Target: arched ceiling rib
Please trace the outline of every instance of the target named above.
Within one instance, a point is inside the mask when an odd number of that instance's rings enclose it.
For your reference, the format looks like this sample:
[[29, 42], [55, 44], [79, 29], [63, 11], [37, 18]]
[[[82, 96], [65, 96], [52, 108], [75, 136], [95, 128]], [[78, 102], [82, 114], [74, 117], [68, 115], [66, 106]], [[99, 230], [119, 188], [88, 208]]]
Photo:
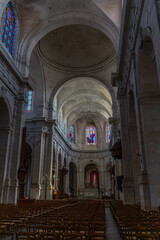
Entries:
[[77, 112], [71, 112], [73, 113], [69, 116], [68, 121], [70, 124], [71, 125], [75, 123], [78, 123], [78, 126], [81, 121], [81, 124], [85, 122], [92, 122], [96, 123], [98, 120], [98, 122], [102, 122], [104, 123], [106, 122], [106, 118], [99, 112], [95, 113], [90, 113], [86, 111], [87, 112], [84, 112], [80, 114], [77, 115]]
[[105, 102], [105, 104], [109, 105], [110, 108], [111, 106], [112, 105], [110, 101], [105, 94], [101, 94], [99, 91], [85, 90], [80, 90], [76, 92], [75, 92], [69, 96], [64, 100], [61, 98], [59, 98], [57, 109], [58, 111], [67, 103], [73, 102], [74, 101], [78, 98], [82, 99], [83, 97], [87, 96], [89, 97], [87, 98], [92, 97], [92, 101], [94, 100], [94, 96], [98, 96], [96, 97], [104, 101], [102, 102]]
[[88, 117], [92, 119], [92, 121], [103, 119], [103, 121], [107, 122], [108, 118], [112, 116], [112, 101], [111, 96], [108, 90], [102, 83], [95, 79], [87, 77], [80, 77], [71, 80], [63, 85], [58, 91], [55, 97], [55, 99], [57, 103], [57, 117], [59, 112], [62, 112], [62, 122], [67, 122], [68, 126], [68, 127], [76, 121], [81, 117]]
[[64, 105], [62, 109], [63, 113], [63, 117], [66, 118], [73, 110], [74, 109], [78, 109], [80, 112], [83, 108], [84, 110], [84, 105], [89, 112], [89, 108], [91, 112], [92, 111], [93, 111], [101, 109], [105, 109], [105, 111], [109, 114], [107, 115], [111, 117], [112, 114], [111, 107], [109, 104], [98, 96], [94, 95], [94, 97], [92, 94], [88, 96], [82, 95], [84, 96], [78, 96], [73, 98]]
[[[76, 5], [74, 0], [56, 0], [52, 1], [48, 0], [47, 1], [41, 0], [16, 0], [16, 5], [19, 17], [22, 21], [21, 25], [22, 33], [19, 40], [20, 44], [18, 51], [18, 55], [23, 57], [28, 63], [32, 52], [34, 48], [41, 39], [49, 33], [61, 27], [76, 24], [80, 24], [93, 27], [100, 30], [108, 36], [117, 52], [118, 46], [119, 30], [117, 26], [117, 22], [120, 23], [119, 14], [120, 16], [121, 10], [119, 7], [119, 0], [106, 0], [112, 2], [116, 2], [113, 4], [109, 3], [104, 5], [105, 0], [101, 0], [101, 4], [100, 5], [96, 2], [92, 0], [76, 0]], [[0, 3], [1, 6], [0, 11], [0, 16], [5, 4]], [[7, 0], [2, 1], [7, 3]], [[105, 9], [105, 11], [102, 10]]]
[[63, 105], [63, 104], [69, 101], [72, 96], [77, 96], [81, 94], [88, 96], [89, 94], [93, 94], [96, 96], [100, 96], [100, 98], [105, 100], [110, 104], [110, 108], [112, 104], [112, 99], [110, 94], [106, 87], [98, 81], [92, 78], [86, 77], [80, 77], [75, 79], [74, 79], [63, 85], [59, 90], [57, 96], [57, 110], [58, 112]]

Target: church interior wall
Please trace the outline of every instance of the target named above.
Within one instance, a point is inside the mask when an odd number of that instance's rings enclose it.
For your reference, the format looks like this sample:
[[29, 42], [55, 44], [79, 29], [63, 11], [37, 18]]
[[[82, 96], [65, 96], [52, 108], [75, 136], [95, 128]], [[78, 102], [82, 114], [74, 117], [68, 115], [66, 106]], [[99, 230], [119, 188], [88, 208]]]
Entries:
[[[156, 175], [155, 165], [158, 171], [158, 162], [159, 150], [155, 147], [159, 141], [158, 119], [159, 119], [158, 109], [159, 101], [159, 77], [158, 79], [159, 72], [157, 67], [159, 63], [159, 55], [157, 49], [157, 41], [159, 38], [159, 26], [156, 6], [154, 1], [145, 1], [137, 6], [135, 5], [134, 10], [131, 14], [131, 21], [138, 18], [142, 19], [139, 21], [140, 25], [135, 25], [135, 30], [127, 28], [125, 30], [129, 36], [133, 36], [127, 43], [130, 48], [124, 50], [123, 55], [124, 53], [127, 60], [131, 56], [129, 65], [123, 64], [121, 70], [123, 86], [125, 86], [121, 90], [119, 84], [119, 95], [122, 100], [125, 98], [125, 102], [129, 101], [130, 94], [126, 94], [133, 88], [134, 106], [135, 117], [132, 116], [131, 120], [136, 119], [134, 120], [137, 130], [138, 131], [128, 132], [122, 126], [122, 119], [121, 117], [122, 143], [123, 145], [125, 136], [126, 139], [126, 135], [123, 137], [125, 131], [128, 136], [131, 146], [127, 145], [128, 150], [123, 147], [123, 165], [125, 178], [127, 177], [126, 170], [131, 178], [130, 188], [132, 189], [132, 194], [131, 198], [140, 203], [142, 208], [151, 208], [156, 209], [159, 205], [159, 197], [154, 193], [159, 191], [158, 175]], [[121, 116], [127, 110], [130, 114], [129, 106], [126, 106], [126, 110], [121, 106]], [[127, 127], [130, 125], [130, 116], [129, 119], [125, 119]], [[128, 171], [127, 169], [127, 165], [124, 159], [128, 160]], [[132, 48], [132, 53], [129, 57], [129, 52]], [[137, 185], [139, 185], [139, 193], [134, 190], [138, 190]], [[136, 148], [136, 142], [138, 142], [137, 151]], [[135, 43], [133, 46], [133, 39], [135, 39]], [[131, 200], [126, 198], [128, 203]], [[142, 10], [142, 14], [140, 16], [140, 10]], [[136, 40], [136, 33], [138, 33], [138, 36]], [[134, 136], [130, 137], [130, 134], [134, 134]], [[121, 59], [121, 65], [124, 59]], [[134, 148], [133, 145], [134, 140], [135, 141]], [[154, 160], [157, 164], [154, 165]]]

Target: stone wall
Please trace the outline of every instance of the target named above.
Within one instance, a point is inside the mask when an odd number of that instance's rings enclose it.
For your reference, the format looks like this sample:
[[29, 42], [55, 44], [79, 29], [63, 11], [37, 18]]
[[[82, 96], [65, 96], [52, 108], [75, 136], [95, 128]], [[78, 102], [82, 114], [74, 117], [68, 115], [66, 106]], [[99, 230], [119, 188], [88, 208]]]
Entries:
[[159, 149], [160, 134], [159, 121], [160, 117], [159, 112], [159, 101], [160, 97], [159, 78], [159, 67], [160, 61], [159, 46], [158, 42], [160, 41], [159, 18], [159, 1], [151, 1], [146, 0], [142, 1], [124, 1], [121, 35], [120, 40], [119, 57], [117, 75], [113, 77], [113, 81], [117, 81], [121, 120], [121, 130], [123, 157], [124, 181], [123, 179], [124, 195], [124, 202], [127, 204], [140, 204], [143, 209], [156, 209], [160, 206], [159, 191], [160, 184], [159, 179], [159, 167], [160, 169], [159, 158], [160, 154]]

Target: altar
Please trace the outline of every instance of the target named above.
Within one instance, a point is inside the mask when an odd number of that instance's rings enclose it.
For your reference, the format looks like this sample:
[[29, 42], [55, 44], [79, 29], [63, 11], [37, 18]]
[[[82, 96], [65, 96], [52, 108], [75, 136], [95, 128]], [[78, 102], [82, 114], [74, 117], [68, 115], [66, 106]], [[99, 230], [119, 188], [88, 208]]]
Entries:
[[90, 198], [95, 199], [99, 198], [99, 195], [98, 188], [85, 188], [84, 191], [83, 197], [86, 198]]

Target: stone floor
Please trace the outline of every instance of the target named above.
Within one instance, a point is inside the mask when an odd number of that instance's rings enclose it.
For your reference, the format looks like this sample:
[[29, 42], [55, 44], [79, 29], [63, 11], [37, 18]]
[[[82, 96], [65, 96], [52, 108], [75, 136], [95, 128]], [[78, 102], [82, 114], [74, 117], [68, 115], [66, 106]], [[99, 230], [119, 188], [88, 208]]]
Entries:
[[119, 234], [114, 220], [110, 209], [108, 208], [106, 208], [106, 217], [107, 233], [107, 240], [121, 240], [121, 238]]

